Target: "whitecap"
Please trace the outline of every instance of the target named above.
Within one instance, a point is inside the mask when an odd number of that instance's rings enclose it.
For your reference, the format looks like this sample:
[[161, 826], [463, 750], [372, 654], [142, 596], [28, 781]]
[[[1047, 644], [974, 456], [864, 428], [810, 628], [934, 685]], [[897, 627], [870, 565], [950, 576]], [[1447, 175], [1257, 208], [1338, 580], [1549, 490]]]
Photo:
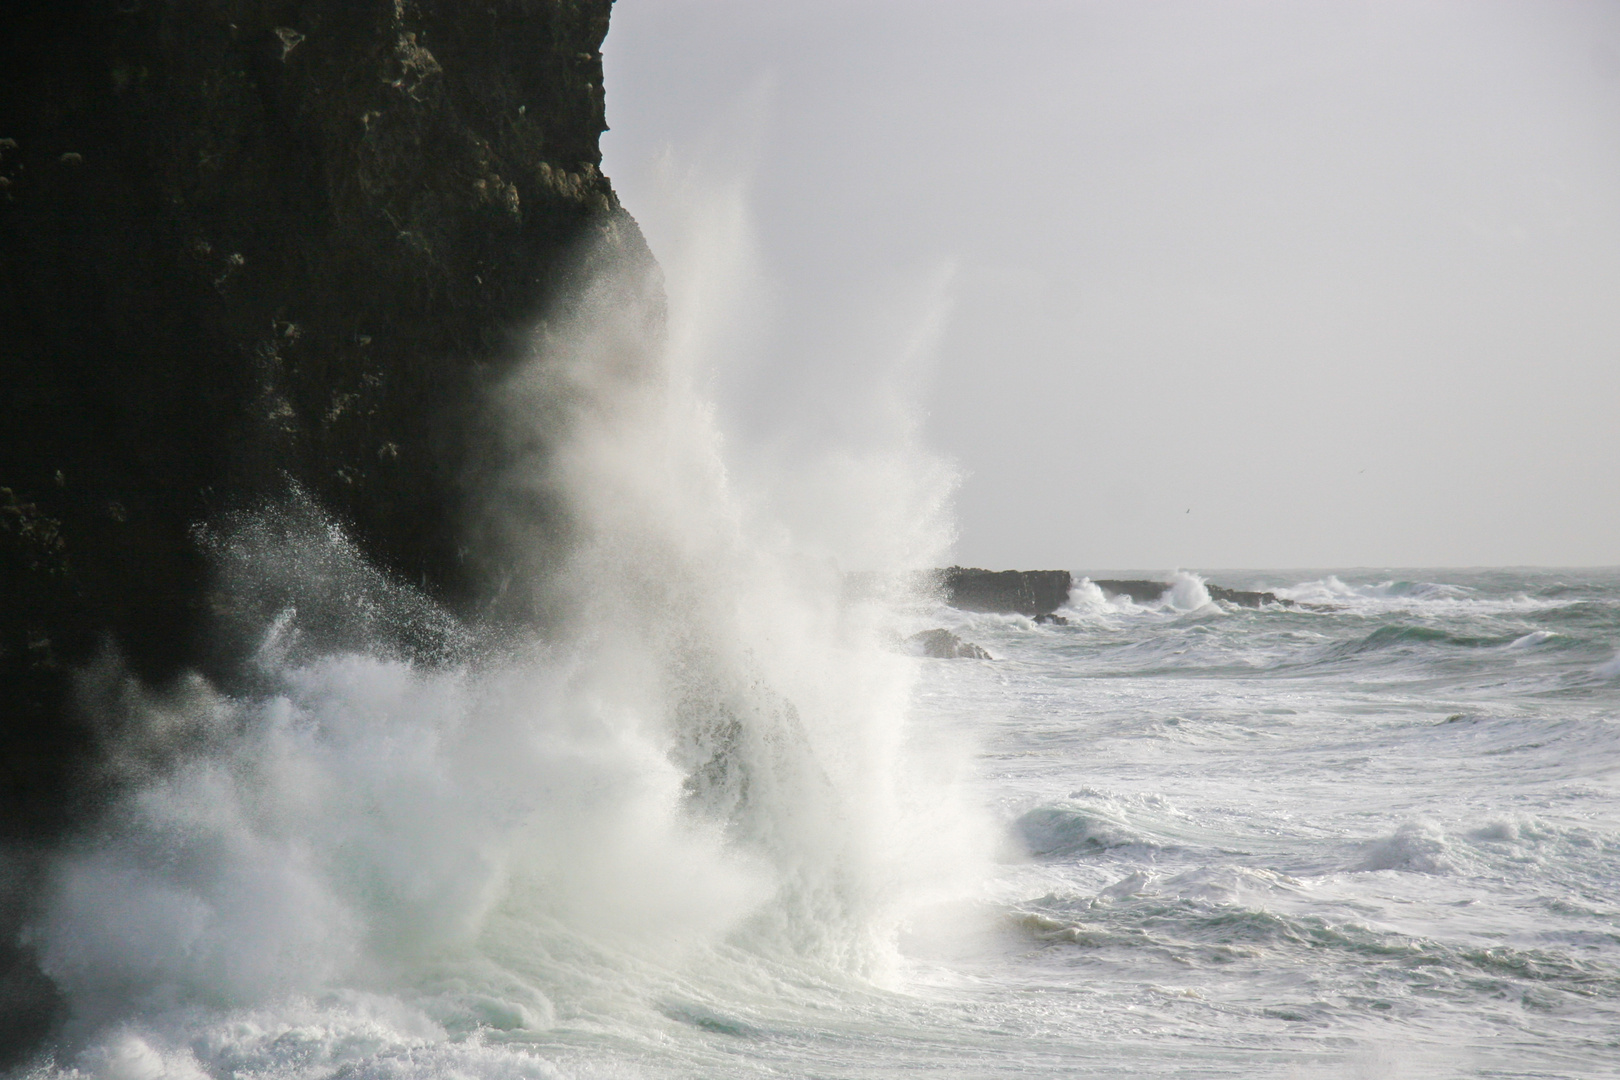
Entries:
[[1432, 874], [1453, 873], [1457, 868], [1453, 847], [1440, 827], [1430, 822], [1418, 820], [1404, 823], [1391, 836], [1370, 842], [1364, 847], [1364, 856], [1350, 869], [1360, 872], [1392, 870]]
[[1203, 578], [1197, 574], [1177, 569], [1167, 596], [1169, 606], [1177, 611], [1190, 612], [1212, 605], [1212, 600]]

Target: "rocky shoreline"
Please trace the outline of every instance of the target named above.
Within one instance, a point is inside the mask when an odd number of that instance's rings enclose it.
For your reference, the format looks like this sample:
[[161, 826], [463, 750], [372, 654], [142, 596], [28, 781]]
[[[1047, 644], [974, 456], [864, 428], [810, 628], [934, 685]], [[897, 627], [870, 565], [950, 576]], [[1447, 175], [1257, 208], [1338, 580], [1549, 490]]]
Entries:
[[[1158, 602], [1173, 587], [1173, 583], [1145, 580], [1091, 579], [1093, 583], [1108, 597], [1126, 596], [1141, 604]], [[1229, 603], [1243, 607], [1258, 608], [1269, 604], [1287, 607], [1296, 607], [1295, 602], [1280, 598], [1271, 592], [1230, 589], [1205, 582], [1204, 586], [1212, 601]]]
[[[1062, 620], [1053, 614], [1066, 603], [1075, 582], [1071, 571], [1000, 571], [954, 566], [930, 572], [945, 603], [962, 611], [1027, 615], [1041, 623]], [[1125, 596], [1140, 604], [1157, 603], [1172, 589], [1174, 583], [1139, 579], [1089, 579], [1109, 598]], [[1205, 587], [1212, 601], [1253, 608], [1271, 605], [1290, 607], [1299, 606], [1270, 592], [1232, 589], [1205, 582]]]

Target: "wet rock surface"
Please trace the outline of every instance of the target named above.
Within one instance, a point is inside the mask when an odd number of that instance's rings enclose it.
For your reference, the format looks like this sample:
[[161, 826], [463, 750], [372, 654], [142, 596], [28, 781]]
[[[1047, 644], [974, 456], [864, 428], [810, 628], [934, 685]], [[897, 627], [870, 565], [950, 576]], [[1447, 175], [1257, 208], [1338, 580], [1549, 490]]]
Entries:
[[[115, 719], [74, 706], [74, 680], [111, 647], [130, 672], [158, 691], [189, 667], [227, 682], [243, 643], [221, 640], [201, 526], [289, 500], [344, 528], [367, 560], [457, 615], [477, 613], [488, 584], [460, 523], [489, 456], [477, 422], [479, 395], [527, 350], [535, 319], [557, 309], [591, 270], [585, 254], [650, 261], [639, 232], [599, 170], [603, 107], [601, 53], [611, 0], [341, 0], [146, 2], [66, 1], [12, 11], [0, 36], [0, 840], [33, 851], [91, 815], [115, 783], [97, 761], [120, 736]], [[27, 1045], [53, 1014], [24, 952], [0, 950], [0, 1054]], [[23, 859], [0, 883], [0, 934], [11, 941], [35, 872]]]
[[907, 638], [905, 644], [914, 655], [943, 659], [972, 659], [989, 660], [993, 657], [980, 646], [959, 637], [947, 629], [939, 628], [920, 632]]
[[648, 256], [639, 234], [598, 169], [603, 115], [600, 45], [609, 23], [610, 0], [498, 0], [473, 6], [428, 0], [319, 0], [271, 5], [238, 0], [117, 4], [67, 1], [12, 15], [0, 43], [0, 701], [0, 836], [50, 833], [71, 816], [64, 768], [98, 739], [64, 704], [68, 673], [114, 641], [131, 669], [151, 684], [210, 659], [207, 562], [193, 534], [198, 524], [298, 491], [355, 538], [369, 559], [455, 609], [468, 610], [480, 592], [457, 514], [482, 463], [472, 416], [479, 391], [524, 347], [523, 333], [583, 272], [576, 254], [587, 242]]
[[941, 592], [946, 603], [961, 610], [1034, 616], [1050, 613], [1066, 603], [1073, 581], [1069, 571], [998, 571], [954, 566], [937, 572]]
[[1290, 607], [1295, 606], [1293, 602], [1280, 598], [1271, 592], [1229, 589], [1206, 583], [1204, 587], [1214, 601], [1231, 603], [1238, 606], [1256, 608], [1269, 604]]
[[1109, 598], [1124, 596], [1139, 604], [1154, 603], [1160, 600], [1171, 587], [1171, 583], [1136, 579], [1092, 579], [1093, 583]]
[[[1093, 579], [1093, 583], [1108, 597], [1125, 596], [1140, 604], [1157, 603], [1172, 587], [1172, 583], [1133, 579]], [[1204, 587], [1213, 601], [1230, 603], [1239, 606], [1255, 608], [1268, 604], [1290, 607], [1297, 606], [1291, 601], [1283, 599], [1270, 592], [1229, 589], [1205, 582]]]

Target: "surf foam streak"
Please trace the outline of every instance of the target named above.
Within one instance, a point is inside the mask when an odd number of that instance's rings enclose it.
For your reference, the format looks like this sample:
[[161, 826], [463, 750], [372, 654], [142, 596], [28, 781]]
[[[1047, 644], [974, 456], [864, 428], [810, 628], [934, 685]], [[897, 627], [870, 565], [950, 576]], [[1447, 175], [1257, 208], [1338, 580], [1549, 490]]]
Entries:
[[[310, 1011], [293, 1003], [346, 987], [397, 1002], [399, 1046], [470, 1030], [543, 1031], [563, 1013], [634, 1030], [683, 971], [698, 982], [715, 947], [847, 977], [883, 977], [907, 899], [972, 875], [985, 835], [954, 799], [949, 754], [920, 755], [905, 726], [915, 663], [886, 649], [895, 615], [882, 602], [844, 603], [837, 570], [804, 555], [787, 529], [731, 492], [721, 438], [705, 396], [707, 327], [725, 322], [725, 282], [738, 279], [738, 213], [694, 228], [701, 241], [671, 263], [676, 303], [665, 334], [658, 290], [643, 268], [613, 267], [537, 331], [532, 355], [502, 383], [489, 408], [501, 458], [469, 534], [473, 557], [509, 569], [488, 600], [503, 629], [465, 628], [358, 560], [343, 534], [299, 509], [235, 522], [215, 539], [224, 589], [291, 577], [266, 625], [251, 694], [227, 695], [197, 678], [161, 694], [129, 683], [112, 665], [86, 676], [87, 696], [143, 733], [130, 757], [139, 780], [95, 829], [53, 859], [47, 898], [29, 940], [73, 1008], [61, 1059], [102, 1074], [222, 1067], [201, 1046], [279, 1045], [219, 1033]], [[923, 508], [909, 533], [846, 554], [884, 571], [937, 550], [948, 535], [949, 472], [920, 457], [903, 431], [866, 487], [849, 493], [850, 523], [897, 504]], [[336, 653], [310, 645], [306, 613], [317, 612], [325, 642], [345, 606], [445, 645], [429, 665], [350, 640]], [[277, 1049], [247, 1069], [292, 1067]], [[299, 595], [299, 575], [321, 581], [320, 596]]]

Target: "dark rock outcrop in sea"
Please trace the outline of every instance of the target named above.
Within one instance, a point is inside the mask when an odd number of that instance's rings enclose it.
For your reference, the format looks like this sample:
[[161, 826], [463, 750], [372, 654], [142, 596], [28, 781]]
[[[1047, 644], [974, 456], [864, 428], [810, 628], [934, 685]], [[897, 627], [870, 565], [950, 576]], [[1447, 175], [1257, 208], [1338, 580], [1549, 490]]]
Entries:
[[1213, 601], [1230, 603], [1237, 606], [1257, 608], [1267, 604], [1273, 604], [1285, 607], [1295, 606], [1293, 602], [1279, 597], [1270, 592], [1230, 589], [1206, 583], [1205, 588]]
[[[523, 332], [586, 275], [583, 250], [648, 261], [643, 239], [599, 170], [604, 111], [600, 53], [612, 0], [344, 0], [137, 2], [64, 0], [11, 11], [0, 39], [0, 685], [0, 840], [32, 846], [62, 832], [98, 801], [97, 748], [116, 735], [71, 706], [72, 675], [110, 646], [146, 685], [160, 687], [184, 668], [229, 667], [211, 623], [208, 564], [197, 526], [292, 497], [346, 529], [366, 559], [455, 612], [475, 609], [483, 586], [459, 524], [462, 504], [483, 465], [474, 402], [524, 348]], [[0, 1046], [24, 1046], [40, 1015], [20, 1002], [39, 979], [14, 965], [0, 981]], [[0, 896], [0, 930], [10, 943], [18, 892]]]
[[1051, 613], [1066, 603], [1072, 586], [1072, 577], [1068, 571], [998, 571], [954, 566], [937, 572], [941, 593], [946, 603], [961, 610], [1034, 616]]
[[981, 647], [960, 637], [946, 629], [940, 628], [919, 632], [906, 638], [907, 646], [921, 656], [944, 659], [993, 659], [989, 653]]
[[[1142, 580], [1093, 579], [1093, 583], [1107, 596], [1127, 596], [1139, 604], [1156, 603], [1172, 588], [1172, 583]], [[1268, 603], [1286, 607], [1294, 606], [1293, 602], [1281, 598], [1270, 592], [1229, 589], [1206, 582], [1204, 587], [1213, 601], [1230, 603], [1239, 606], [1257, 608]]]
[[1108, 597], [1126, 596], [1137, 604], [1156, 603], [1171, 587], [1171, 583], [1136, 579], [1091, 579], [1093, 583]]
[[[1067, 602], [1074, 581], [1069, 571], [996, 571], [955, 566], [930, 572], [942, 599], [951, 606], [966, 611], [1028, 615], [1040, 623], [1067, 625], [1066, 618], [1053, 614]], [[1140, 604], [1158, 603], [1174, 583], [1141, 579], [1091, 579], [1094, 584], [1108, 597], [1125, 596]], [[1205, 582], [1205, 588], [1213, 601], [1254, 608], [1269, 605], [1294, 608], [1302, 606], [1269, 592], [1231, 589]], [[863, 593], [873, 591], [873, 584], [864, 578], [857, 582]]]

